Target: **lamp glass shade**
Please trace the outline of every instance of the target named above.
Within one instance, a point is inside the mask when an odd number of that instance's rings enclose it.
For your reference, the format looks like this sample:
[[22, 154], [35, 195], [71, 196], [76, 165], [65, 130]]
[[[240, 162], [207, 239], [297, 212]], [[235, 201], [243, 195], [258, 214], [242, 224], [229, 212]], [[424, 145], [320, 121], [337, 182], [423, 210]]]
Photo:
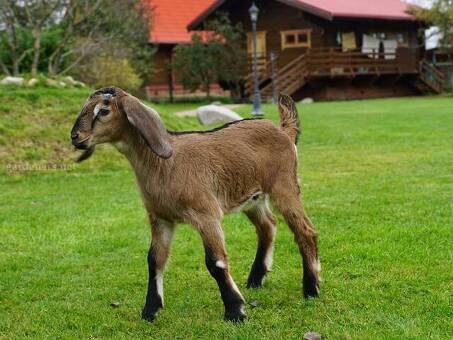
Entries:
[[250, 14], [251, 21], [256, 23], [258, 19], [258, 16], [259, 10], [255, 4], [256, 3], [252, 3], [252, 5], [249, 10], [249, 14]]

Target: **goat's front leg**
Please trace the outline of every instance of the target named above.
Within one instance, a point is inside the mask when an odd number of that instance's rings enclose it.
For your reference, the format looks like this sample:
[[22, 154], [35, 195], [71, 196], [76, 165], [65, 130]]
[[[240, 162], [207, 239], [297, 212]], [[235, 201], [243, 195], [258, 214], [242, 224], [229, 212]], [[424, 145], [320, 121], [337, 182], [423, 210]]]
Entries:
[[204, 224], [200, 229], [200, 233], [202, 237], [205, 250], [205, 259], [207, 268], [211, 275], [216, 281], [219, 288], [225, 309], [224, 319], [228, 321], [243, 321], [246, 317], [244, 309], [245, 301], [236, 284], [230, 274], [227, 254], [225, 249], [223, 229], [222, 231], [219, 221], [214, 223]]
[[148, 254], [148, 265], [149, 275], [148, 288], [145, 305], [142, 311], [142, 318], [148, 321], [153, 321], [158, 311], [162, 308], [164, 303], [163, 294], [163, 271], [169, 255], [171, 242], [175, 228], [174, 224], [161, 220], [151, 221], [152, 237], [151, 245]]

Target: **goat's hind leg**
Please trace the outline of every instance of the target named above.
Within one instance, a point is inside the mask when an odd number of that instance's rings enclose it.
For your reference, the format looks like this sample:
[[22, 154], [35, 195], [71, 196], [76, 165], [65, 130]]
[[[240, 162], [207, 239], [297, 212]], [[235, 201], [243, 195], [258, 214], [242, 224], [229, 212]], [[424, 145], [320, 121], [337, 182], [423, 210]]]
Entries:
[[315, 297], [319, 295], [319, 275], [320, 267], [317, 250], [317, 236], [315, 228], [303, 209], [301, 201], [299, 197], [299, 190], [297, 184], [291, 186], [287, 183], [276, 186], [274, 192], [270, 195], [275, 206], [282, 214], [286, 222], [292, 231], [302, 257], [303, 263], [303, 289], [304, 297]]
[[262, 286], [266, 275], [271, 268], [273, 257], [274, 240], [276, 231], [276, 221], [267, 205], [267, 203], [264, 198], [257, 206], [245, 212], [250, 221], [255, 225], [258, 241], [256, 255], [247, 282], [247, 288], [257, 288]]
[[142, 311], [142, 318], [148, 321], [153, 321], [155, 318], [158, 311], [162, 308], [164, 303], [163, 296], [163, 276], [164, 268], [168, 258], [170, 250], [170, 246], [175, 227], [174, 224], [160, 220], [156, 220], [151, 223], [152, 233], [152, 239], [150, 248], [148, 254], [148, 267], [149, 275], [148, 288], [145, 305]]
[[227, 254], [225, 249], [223, 229], [221, 229], [220, 222], [216, 221], [215, 222], [205, 223], [202, 224], [199, 229], [203, 242], [205, 250], [205, 260], [207, 268], [211, 275], [216, 281], [219, 288], [225, 309], [225, 313], [224, 317], [226, 321], [243, 321], [246, 317], [244, 309], [245, 301], [236, 284], [230, 274]]

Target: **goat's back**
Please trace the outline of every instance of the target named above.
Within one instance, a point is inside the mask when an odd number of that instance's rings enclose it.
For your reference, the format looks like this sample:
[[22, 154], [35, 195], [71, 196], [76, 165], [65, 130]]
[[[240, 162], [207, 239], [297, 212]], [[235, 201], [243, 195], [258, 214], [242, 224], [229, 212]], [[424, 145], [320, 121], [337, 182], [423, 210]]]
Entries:
[[295, 147], [288, 135], [270, 121], [262, 119], [254, 119], [235, 122], [214, 130], [203, 132], [197, 132], [177, 133], [172, 135], [172, 143], [174, 150], [173, 158], [176, 164], [184, 164], [180, 169], [174, 169], [174, 179], [181, 185], [190, 188], [195, 192], [200, 188], [204, 188], [208, 191], [216, 193], [227, 210], [238, 204], [249, 196], [258, 191], [269, 192], [279, 176], [292, 177], [295, 173], [296, 161]]

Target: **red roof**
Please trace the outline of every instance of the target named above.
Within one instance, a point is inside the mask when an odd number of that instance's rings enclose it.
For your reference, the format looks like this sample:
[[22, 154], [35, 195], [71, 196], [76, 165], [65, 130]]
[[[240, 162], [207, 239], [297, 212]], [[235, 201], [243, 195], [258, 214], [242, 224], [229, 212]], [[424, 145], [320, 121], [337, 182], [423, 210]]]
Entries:
[[363, 18], [387, 20], [408, 20], [412, 21], [417, 19], [414, 16], [407, 13], [409, 5], [399, 0], [375, 0], [371, 1], [357, 0], [281, 0], [281, 2], [301, 8], [316, 15], [324, 17], [330, 20], [334, 18]]
[[[299, 8], [305, 11], [324, 18], [328, 20], [332, 20], [336, 18], [358, 18], [384, 20], [413, 21], [417, 20], [414, 16], [407, 13], [410, 5], [399, 0], [275, 0], [293, 7]], [[217, 0], [212, 2], [211, 6], [206, 6], [204, 10], [200, 11], [198, 17], [194, 18], [188, 26], [189, 28], [193, 29], [199, 25], [205, 18], [228, 0]]]
[[216, 0], [148, 0], [153, 10], [153, 15], [152, 28], [150, 34], [150, 42], [155, 43], [167, 43], [172, 44], [183, 43], [187, 43], [191, 41], [191, 35], [187, 29], [187, 25]]

